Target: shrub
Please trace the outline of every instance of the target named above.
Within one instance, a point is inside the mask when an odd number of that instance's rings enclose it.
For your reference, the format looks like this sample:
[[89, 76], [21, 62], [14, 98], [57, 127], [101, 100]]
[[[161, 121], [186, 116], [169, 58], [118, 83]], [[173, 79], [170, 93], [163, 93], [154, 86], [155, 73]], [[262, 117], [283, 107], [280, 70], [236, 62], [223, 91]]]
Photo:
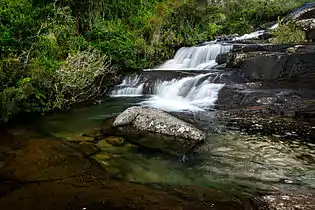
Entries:
[[274, 43], [281, 44], [301, 44], [307, 42], [306, 36], [304, 31], [299, 27], [292, 21], [289, 21], [289, 22], [285, 24], [281, 24], [279, 20], [279, 27], [272, 32], [272, 34], [276, 37], [272, 39], [273, 44]]
[[104, 94], [106, 90], [107, 85], [112, 85], [117, 78], [116, 71], [110, 66], [110, 61], [106, 55], [102, 55], [99, 51], [90, 48], [84, 51], [78, 51], [75, 55], [70, 54], [63, 65], [54, 73], [54, 78], [53, 89], [55, 93], [56, 99], [53, 105], [53, 108], [68, 109], [73, 103], [78, 103], [83, 101], [95, 99], [95, 98]]

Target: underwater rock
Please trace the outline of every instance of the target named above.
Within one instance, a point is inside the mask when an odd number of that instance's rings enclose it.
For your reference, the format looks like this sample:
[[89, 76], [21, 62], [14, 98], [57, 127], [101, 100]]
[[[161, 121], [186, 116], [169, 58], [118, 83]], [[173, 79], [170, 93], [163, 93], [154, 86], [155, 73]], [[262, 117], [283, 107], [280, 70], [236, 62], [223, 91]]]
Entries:
[[104, 138], [104, 136], [102, 132], [98, 129], [95, 129], [88, 132], [86, 132], [80, 136], [85, 137], [90, 137], [94, 139], [92, 140], [100, 140]]
[[194, 126], [171, 115], [163, 111], [151, 108], [139, 107], [134, 106], [127, 109], [116, 118], [113, 124], [116, 128], [116, 133], [120, 136], [124, 136], [127, 140], [148, 148], [157, 149], [161, 150], [165, 152], [177, 155], [183, 155], [198, 143], [205, 140], [206, 136], [204, 132], [201, 131]]
[[120, 137], [112, 136], [110, 136], [104, 139], [105, 141], [113, 146], [124, 146], [125, 144], [126, 143], [124, 138]]
[[107, 119], [102, 123], [101, 128], [101, 132], [103, 135], [103, 139], [106, 136], [110, 136], [115, 134], [115, 129], [113, 125], [113, 123], [115, 119], [115, 117], [112, 117]]

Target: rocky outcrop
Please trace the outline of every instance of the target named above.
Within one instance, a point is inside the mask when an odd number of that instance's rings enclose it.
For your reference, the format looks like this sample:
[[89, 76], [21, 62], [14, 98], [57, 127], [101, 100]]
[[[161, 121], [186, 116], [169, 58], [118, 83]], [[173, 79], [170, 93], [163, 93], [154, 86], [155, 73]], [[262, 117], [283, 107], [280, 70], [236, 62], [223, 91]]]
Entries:
[[237, 127], [242, 130], [251, 133], [258, 133], [266, 135], [275, 135], [288, 138], [311, 140], [315, 138], [314, 128], [315, 118], [315, 88], [314, 84], [315, 78], [315, 45], [310, 44], [306, 45], [287, 46], [283, 45], [239, 45], [238, 43], [230, 53], [221, 54], [217, 59], [217, 63], [226, 63], [226, 72], [234, 71], [239, 73], [234, 76], [239, 75], [245, 82], [228, 84], [220, 91], [217, 102], [217, 107], [220, 111], [217, 112], [217, 117], [223, 120], [228, 127]]
[[310, 18], [312, 19], [305, 19], [297, 21], [296, 24], [302, 28], [306, 33], [306, 38], [309, 40], [313, 40], [314, 42], [315, 38], [315, 18]]
[[292, 52], [272, 52], [264, 51], [242, 52], [234, 52], [218, 56], [217, 60], [219, 64], [226, 63], [226, 67], [240, 69], [243, 75], [242, 76], [250, 81], [269, 81], [282, 78], [288, 78], [292, 79], [309, 73], [315, 73], [315, 63], [314, 59], [315, 55], [315, 51], [313, 49], [309, 52], [295, 52], [299, 50], [296, 48], [287, 48], [287, 50]]
[[274, 195], [270, 195], [262, 196], [261, 198], [257, 198], [255, 203], [258, 207], [259, 210], [290, 210], [297, 209], [310, 210], [314, 209], [315, 204], [315, 200], [312, 194], [303, 194], [299, 195], [293, 194], [278, 194]]
[[292, 19], [295, 20], [309, 19], [310, 18], [315, 17], [315, 2], [312, 2], [305, 4], [290, 13], [282, 19], [282, 22], [286, 22]]
[[194, 146], [205, 139], [206, 137], [205, 133], [201, 131], [194, 126], [175, 117], [165, 112], [153, 108], [135, 107], [130, 107], [120, 114], [116, 119], [113, 124], [116, 128], [116, 133], [124, 137], [128, 140], [145, 147], [157, 149], [173, 154], [182, 155], [189, 151]]

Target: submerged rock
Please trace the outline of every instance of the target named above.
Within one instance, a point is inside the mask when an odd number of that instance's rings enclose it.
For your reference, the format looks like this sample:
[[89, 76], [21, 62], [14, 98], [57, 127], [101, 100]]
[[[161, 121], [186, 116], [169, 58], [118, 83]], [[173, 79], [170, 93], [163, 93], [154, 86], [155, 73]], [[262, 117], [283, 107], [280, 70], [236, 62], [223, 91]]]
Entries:
[[107, 119], [102, 123], [101, 128], [101, 132], [103, 135], [102, 137], [104, 138], [106, 136], [110, 136], [115, 134], [115, 128], [113, 127], [113, 123], [115, 119], [115, 117], [112, 117]]
[[189, 151], [194, 146], [205, 139], [206, 137], [205, 133], [201, 131], [194, 126], [175, 117], [165, 112], [153, 108], [135, 107], [135, 106], [127, 109], [116, 118], [113, 124], [116, 128], [116, 133], [126, 138], [126, 139], [145, 147], [162, 150], [162, 151], [177, 155], [182, 155]]
[[112, 136], [110, 136], [104, 139], [107, 143], [108, 143], [114, 146], [124, 146], [125, 144], [126, 143], [124, 138], [120, 137]]
[[[202, 189], [195, 187], [179, 187], [165, 186], [156, 184], [151, 186], [122, 181], [110, 178], [109, 174], [101, 168], [99, 164], [86, 156], [86, 152], [82, 153], [78, 150], [80, 145], [74, 145], [53, 139], [41, 139], [18, 136], [18, 139], [0, 131], [1, 140], [0, 143], [0, 160], [4, 162], [4, 166], [0, 169], [0, 205], [1, 209], [19, 210], [24, 209], [40, 210], [44, 209], [48, 210], [89, 209], [93, 210], [102, 209], [148, 209], [152, 210], [165, 209], [201, 209], [221, 210], [224, 209], [236, 210], [243, 209], [245, 210], [254, 208], [249, 197], [241, 196], [236, 196], [228, 192], [223, 192], [213, 189]], [[112, 173], [116, 173], [113, 169]]]

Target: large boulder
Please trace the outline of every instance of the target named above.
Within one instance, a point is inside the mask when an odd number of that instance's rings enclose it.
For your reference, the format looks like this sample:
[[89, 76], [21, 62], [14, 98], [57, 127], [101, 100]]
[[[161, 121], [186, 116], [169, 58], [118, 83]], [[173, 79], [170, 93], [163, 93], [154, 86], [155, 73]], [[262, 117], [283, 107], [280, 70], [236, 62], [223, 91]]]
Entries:
[[205, 133], [201, 131], [194, 126], [175, 117], [165, 112], [152, 108], [138, 107], [134, 106], [127, 109], [117, 117], [113, 124], [116, 129], [117, 134], [124, 137], [128, 140], [145, 147], [161, 150], [165, 152], [177, 155], [183, 155], [198, 143], [203, 141], [206, 137]]

